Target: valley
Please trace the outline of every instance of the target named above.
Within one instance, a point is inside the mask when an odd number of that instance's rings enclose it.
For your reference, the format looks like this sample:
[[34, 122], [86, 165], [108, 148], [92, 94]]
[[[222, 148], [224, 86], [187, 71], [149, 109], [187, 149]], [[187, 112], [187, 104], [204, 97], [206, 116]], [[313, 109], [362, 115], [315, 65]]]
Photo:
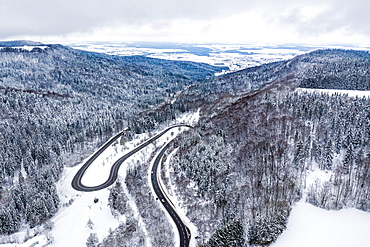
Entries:
[[[195, 246], [199, 247], [232, 246], [287, 246], [294, 243], [295, 228], [309, 230], [296, 222], [309, 222], [301, 213], [317, 214], [328, 220], [350, 213], [354, 219], [361, 214], [365, 220], [370, 211], [369, 127], [370, 53], [366, 50], [322, 49], [310, 51], [312, 47], [261, 47], [202, 45], [185, 45], [160, 46], [152, 44], [74, 44], [80, 50], [60, 45], [28, 42], [3, 43], [0, 52], [0, 139], [3, 144], [0, 148], [0, 197], [1, 246], [26, 246], [39, 242], [38, 246], [151, 246]], [[365, 247], [370, 232], [364, 230], [355, 242], [347, 239], [341, 242]], [[312, 232], [313, 243], [324, 242], [325, 237]], [[326, 234], [335, 237], [335, 231], [350, 231], [343, 226]]]
[[[310, 45], [280, 44], [282, 45], [260, 44], [253, 43], [249, 44], [189, 44], [158, 42], [87, 42], [80, 43], [78, 42], [70, 42], [66, 44], [74, 48], [94, 52], [103, 53], [111, 55], [128, 56], [143, 56], [162, 59], [180, 61], [190, 61], [218, 66], [224, 66], [228, 67], [230, 71], [235, 71], [268, 63], [291, 59], [296, 56], [319, 49], [353, 49], [370, 50], [370, 48], [365, 46], [360, 47], [348, 45], [316, 46]], [[223, 73], [227, 73], [226, 69]]]

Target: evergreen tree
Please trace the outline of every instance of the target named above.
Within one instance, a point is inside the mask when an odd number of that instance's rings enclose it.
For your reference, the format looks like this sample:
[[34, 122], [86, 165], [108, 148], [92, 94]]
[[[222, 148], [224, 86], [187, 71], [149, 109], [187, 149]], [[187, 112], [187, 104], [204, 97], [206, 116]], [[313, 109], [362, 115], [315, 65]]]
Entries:
[[89, 237], [87, 238], [86, 245], [88, 247], [98, 247], [99, 241], [99, 240], [96, 233], [90, 233]]
[[208, 242], [203, 246], [207, 247], [239, 247], [243, 245], [245, 241], [243, 237], [244, 233], [243, 227], [240, 221], [236, 220], [238, 221], [231, 222], [222, 228], [216, 231], [212, 236]]
[[108, 199], [108, 204], [110, 207], [113, 214], [117, 213], [114, 211], [117, 211], [122, 214], [124, 214], [126, 209], [126, 203], [127, 199], [120, 182], [116, 182], [115, 186], [111, 188], [110, 193]]
[[286, 229], [287, 219], [283, 214], [279, 214], [274, 216], [261, 219], [255, 222], [255, 224], [250, 227], [248, 231], [248, 241], [250, 245], [269, 245], [276, 240], [279, 235]]
[[94, 228], [94, 224], [90, 218], [89, 219], [86, 226], [90, 229], [93, 229]]
[[353, 164], [354, 158], [354, 154], [353, 145], [350, 143], [347, 148], [346, 151], [345, 157], [344, 158], [342, 167], [342, 171], [344, 174], [348, 174], [350, 171]]
[[296, 168], [298, 168], [302, 167], [305, 155], [305, 151], [304, 149], [303, 142], [300, 140], [299, 140], [296, 146], [296, 149], [295, 154], [293, 160], [294, 163]]
[[325, 146], [324, 149], [324, 158], [323, 156], [324, 161], [323, 168], [326, 170], [330, 170], [332, 169], [333, 161], [333, 145], [331, 139], [329, 139], [329, 140]]

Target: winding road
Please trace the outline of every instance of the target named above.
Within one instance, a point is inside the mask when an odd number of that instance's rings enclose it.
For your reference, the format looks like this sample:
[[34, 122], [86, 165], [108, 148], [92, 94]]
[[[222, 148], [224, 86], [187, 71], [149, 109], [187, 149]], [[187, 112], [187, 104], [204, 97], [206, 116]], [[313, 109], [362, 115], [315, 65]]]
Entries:
[[158, 134], [147, 140], [123, 156], [116, 161], [111, 168], [109, 176], [107, 180], [103, 183], [99, 185], [95, 186], [86, 186], [82, 184], [81, 180], [87, 170], [94, 160], [102, 153], [115, 141], [122, 135], [123, 135], [124, 131], [120, 132], [106, 143], [95, 153], [91, 156], [79, 170], [74, 177], [71, 184], [74, 189], [78, 191], [82, 191], [87, 192], [97, 191], [108, 187], [113, 184], [116, 180], [118, 176], [118, 171], [123, 162], [131, 156], [145, 147], [151, 143], [158, 139], [171, 129], [184, 126], [192, 128], [190, 125], [184, 124], [178, 124], [169, 127], [164, 130]]
[[169, 214], [173, 220], [177, 227], [179, 233], [180, 241], [180, 247], [188, 247], [189, 245], [191, 236], [189, 228], [186, 226], [176, 212], [172, 203], [168, 198], [165, 193], [162, 189], [160, 182], [159, 184], [158, 175], [158, 167], [162, 158], [163, 155], [168, 148], [170, 144], [166, 144], [162, 149], [156, 158], [153, 164], [153, 166], [151, 172], [151, 176], [152, 186], [158, 198]]
[[[131, 156], [145, 147], [158, 139], [171, 129], [179, 127], [187, 127], [192, 128], [192, 126], [185, 124], [178, 124], [169, 127], [141, 144], [120, 158], [112, 165], [108, 179], [102, 184], [95, 186], [86, 186], [82, 184], [81, 180], [87, 170], [96, 158], [100, 155], [113, 143], [124, 134], [124, 131], [120, 132], [103, 145], [100, 149], [93, 154], [77, 172], [72, 181], [71, 185], [75, 190], [89, 192], [97, 191], [108, 187], [114, 183], [118, 176], [118, 171], [123, 162]], [[161, 150], [154, 162], [151, 173], [151, 179], [153, 188], [158, 198], [174, 221], [178, 229], [180, 240], [180, 247], [188, 247], [189, 245], [191, 235], [188, 227], [183, 222], [176, 212], [171, 202], [167, 197], [161, 187], [161, 185], [158, 180], [158, 171], [157, 169], [163, 155], [169, 146], [167, 143]]]

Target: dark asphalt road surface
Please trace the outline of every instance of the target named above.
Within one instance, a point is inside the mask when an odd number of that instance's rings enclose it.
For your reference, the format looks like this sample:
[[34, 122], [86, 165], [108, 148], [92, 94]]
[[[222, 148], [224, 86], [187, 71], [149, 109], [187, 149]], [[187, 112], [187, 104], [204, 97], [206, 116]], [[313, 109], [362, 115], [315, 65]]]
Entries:
[[126, 159], [162, 136], [167, 132], [173, 128], [185, 126], [186, 127], [192, 127], [185, 124], [176, 124], [178, 125], [171, 126], [167, 128], [158, 134], [144, 142], [134, 149], [117, 160], [113, 165], [110, 171], [109, 177], [105, 182], [100, 185], [94, 186], [86, 186], [82, 184], [81, 180], [86, 171], [95, 159], [102, 153], [115, 141], [125, 132], [121, 132], [115, 136], [100, 148], [97, 152], [92, 155], [80, 169], [76, 174], [73, 179], [71, 184], [74, 189], [80, 191], [88, 192], [97, 191], [108, 187], [113, 184], [116, 180], [118, 176], [118, 171], [121, 165]]
[[189, 245], [190, 240], [191, 236], [189, 228], [183, 223], [181, 219], [178, 215], [175, 210], [171, 205], [172, 205], [167, 198], [161, 188], [161, 185], [158, 180], [158, 167], [161, 161], [163, 155], [169, 146], [169, 143], [162, 148], [162, 149], [156, 158], [153, 165], [151, 172], [151, 176], [152, 186], [158, 198], [169, 214], [173, 220], [177, 227], [179, 233], [180, 241], [180, 247], [188, 247]]
[[[179, 124], [167, 128], [158, 134], [144, 142], [117, 160], [113, 165], [110, 171], [108, 179], [103, 183], [99, 185], [95, 186], [86, 186], [82, 184], [81, 180], [86, 171], [95, 159], [101, 154], [113, 143], [121, 136], [123, 135], [124, 131], [119, 133], [102, 146], [98, 151], [91, 156], [79, 170], [74, 177], [71, 184], [74, 189], [79, 191], [90, 192], [97, 191], [108, 187], [113, 184], [116, 180], [118, 176], [118, 171], [123, 162], [132, 155], [139, 151], [162, 136], [167, 132], [172, 129], [178, 127], [192, 127], [185, 124]], [[161, 151], [155, 160], [153, 165], [151, 177], [152, 185], [155, 192], [157, 196], [174, 221], [178, 229], [179, 234], [180, 238], [180, 247], [188, 247], [189, 245], [191, 234], [190, 236], [190, 231], [182, 221], [168, 201], [162, 190], [157, 178], [157, 169], [160, 161], [164, 153], [168, 147], [168, 143]]]

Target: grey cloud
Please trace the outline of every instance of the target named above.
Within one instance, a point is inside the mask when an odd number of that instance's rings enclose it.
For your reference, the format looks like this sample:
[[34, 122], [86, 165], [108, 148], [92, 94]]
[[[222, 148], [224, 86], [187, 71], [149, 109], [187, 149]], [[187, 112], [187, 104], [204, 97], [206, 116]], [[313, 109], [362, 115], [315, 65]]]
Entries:
[[302, 17], [302, 7], [298, 7], [291, 9], [288, 13], [283, 13], [275, 18], [282, 25], [288, 26], [292, 28], [303, 36], [310, 36], [330, 33], [341, 29], [345, 30], [349, 34], [362, 34], [370, 37], [370, 26], [367, 24], [370, 23], [370, 15], [367, 13], [370, 8], [370, 2], [367, 0], [355, 0], [351, 1], [329, 0], [325, 2], [330, 7], [324, 12], [312, 18], [307, 19]]
[[353, 32], [358, 32], [366, 35], [370, 35], [370, 16], [369, 12], [370, 8], [370, 2], [367, 0], [354, 0], [349, 2], [341, 1], [338, 5], [338, 9], [343, 10], [343, 16], [341, 17], [342, 25], [348, 25], [349, 30]]
[[127, 24], [148, 24], [160, 21], [168, 21], [179, 19], [205, 20], [214, 18], [224, 15], [232, 15], [252, 6], [255, 0], [246, 1], [240, 0], [161, 0], [157, 1], [153, 0], [113, 0], [109, 1], [97, 0], [57, 0], [53, 1], [47, 0], [2, 0], [0, 11], [0, 38], [5, 38], [15, 35], [62, 35], [74, 32], [86, 32], [98, 27], [120, 23]]
[[312, 18], [307, 19], [302, 17], [303, 15], [301, 8], [295, 8], [285, 15], [286, 16], [281, 17], [281, 22], [282, 20], [283, 25], [287, 25], [293, 27], [295, 30], [297, 32], [304, 36], [317, 35], [323, 34], [334, 31], [336, 29], [342, 27], [342, 24], [338, 25], [339, 18], [337, 14], [332, 12], [328, 12], [322, 13]]
[[[108, 0], [27, 0], [0, 0], [0, 39], [7, 39], [16, 36], [23, 36], [66, 35], [72, 33], [88, 33], [97, 28], [122, 24], [135, 25], [149, 24], [154, 28], [176, 20], [203, 20], [208, 21], [241, 13], [258, 13], [266, 19], [276, 23], [283, 28], [287, 26], [303, 36], [318, 35], [327, 33], [345, 27], [349, 33], [360, 33], [370, 36], [370, 16], [367, 12], [370, 8], [370, 2], [366, 0], [354, 0], [350, 1], [338, 0], [329, 0], [325, 1], [330, 7], [326, 12], [308, 20], [301, 17], [300, 10], [307, 5], [322, 4], [323, 0], [282, 0], [278, 1], [260, 0]], [[242, 25], [253, 25], [256, 23], [243, 23]]]

